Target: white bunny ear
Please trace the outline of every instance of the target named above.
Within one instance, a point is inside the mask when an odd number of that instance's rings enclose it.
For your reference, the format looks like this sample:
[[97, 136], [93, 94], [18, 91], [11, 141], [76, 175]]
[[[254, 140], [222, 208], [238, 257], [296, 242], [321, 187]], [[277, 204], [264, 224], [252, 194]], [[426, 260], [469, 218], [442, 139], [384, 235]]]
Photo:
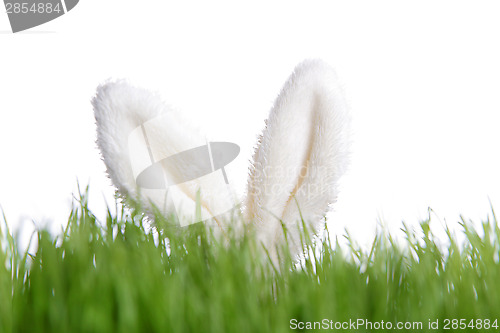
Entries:
[[345, 171], [348, 163], [349, 129], [350, 117], [335, 72], [326, 64], [319, 60], [306, 60], [297, 66], [280, 93], [271, 111], [254, 156], [253, 164], [250, 170], [245, 207], [245, 217], [255, 222], [259, 239], [271, 254], [271, 258], [276, 259], [276, 248], [285, 238], [280, 220], [284, 223], [287, 230], [287, 240], [292, 254], [298, 254], [301, 249], [300, 234], [299, 230], [302, 219], [316, 230], [328, 209], [328, 205], [336, 201], [338, 179]]
[[[121, 195], [140, 201], [145, 208], [151, 212], [155, 206], [166, 216], [179, 215], [179, 224], [184, 225], [213, 218], [219, 224], [217, 217], [234, 207], [235, 203], [222, 165], [239, 153], [239, 148], [235, 144], [210, 142], [170, 107], [166, 106], [158, 95], [144, 89], [134, 87], [123, 81], [107, 83], [98, 87], [97, 93], [92, 102], [97, 126], [97, 143], [101, 151], [109, 176]], [[198, 201], [200, 210], [196, 212]]]

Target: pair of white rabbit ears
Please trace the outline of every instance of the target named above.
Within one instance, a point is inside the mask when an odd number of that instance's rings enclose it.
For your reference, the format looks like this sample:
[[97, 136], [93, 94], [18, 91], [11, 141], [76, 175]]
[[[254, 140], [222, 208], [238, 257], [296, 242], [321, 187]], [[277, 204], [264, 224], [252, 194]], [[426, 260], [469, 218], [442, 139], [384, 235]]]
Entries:
[[[258, 143], [250, 170], [246, 197], [243, 201], [245, 221], [255, 221], [260, 239], [268, 246], [274, 246], [283, 233], [281, 221], [288, 225], [303, 220], [315, 226], [320, 222], [330, 204], [336, 200], [338, 179], [345, 171], [348, 159], [349, 135], [349, 114], [336, 75], [328, 65], [319, 60], [306, 60], [296, 67], [275, 102]], [[176, 112], [165, 104], [158, 95], [146, 90], [134, 87], [123, 81], [107, 82], [99, 87], [93, 103], [97, 125], [98, 143], [110, 178], [121, 194], [140, 200], [146, 208], [158, 207], [166, 216], [176, 212], [182, 225], [213, 217], [219, 223], [218, 216], [234, 207], [237, 203], [227, 183], [221, 161], [230, 161], [240, 150], [229, 143], [207, 143], [204, 137]], [[299, 235], [290, 228], [291, 242], [297, 242]], [[223, 156], [216, 159], [212, 156], [214, 152]], [[201, 211], [196, 212], [196, 208], [201, 206]]]

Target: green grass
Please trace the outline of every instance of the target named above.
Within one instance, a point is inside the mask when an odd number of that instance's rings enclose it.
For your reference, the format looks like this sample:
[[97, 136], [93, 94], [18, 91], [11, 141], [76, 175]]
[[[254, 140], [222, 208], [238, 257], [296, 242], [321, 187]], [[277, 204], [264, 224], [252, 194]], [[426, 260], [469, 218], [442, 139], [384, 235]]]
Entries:
[[[500, 266], [499, 262], [500, 230], [494, 216], [477, 231], [462, 222], [465, 241], [457, 242], [449, 231], [445, 247], [440, 246], [430, 229], [430, 221], [423, 221], [418, 234], [403, 228], [404, 242], [396, 241], [382, 232], [375, 236], [372, 248], [366, 251], [325, 239], [305, 262], [300, 268], [289, 259], [276, 271], [260, 253], [251, 234], [243, 239], [218, 242], [199, 224], [181, 230], [164, 227], [166, 221], [157, 216], [158, 228], [148, 228], [141, 213], [121, 211], [117, 216], [108, 216], [106, 221], [99, 222], [89, 210], [85, 194], [70, 216], [67, 229], [56, 238], [44, 230], [34, 233], [37, 249], [34, 254], [24, 254], [4, 226], [0, 236], [0, 332], [290, 332], [300, 322], [321, 322], [325, 319], [341, 323], [363, 319], [375, 325], [403, 322], [422, 322], [422, 329], [399, 330], [408, 332], [443, 331], [499, 332], [494, 323], [500, 316]], [[385, 331], [360, 325], [337, 331], [350, 332]], [[439, 329], [429, 330], [429, 321], [438, 323]], [[449, 321], [449, 330], [445, 330], [446, 319], [459, 321]], [[455, 326], [466, 325], [466, 329], [460, 330]]]

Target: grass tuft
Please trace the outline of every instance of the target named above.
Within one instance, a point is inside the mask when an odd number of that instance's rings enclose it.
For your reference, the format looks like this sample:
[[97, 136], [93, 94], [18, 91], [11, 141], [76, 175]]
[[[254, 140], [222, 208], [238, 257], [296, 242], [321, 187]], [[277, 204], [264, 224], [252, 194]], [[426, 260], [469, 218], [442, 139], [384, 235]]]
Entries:
[[[5, 222], [0, 230], [0, 332], [289, 332], [293, 327], [318, 328], [316, 321], [322, 325], [362, 320], [373, 323], [422, 323], [422, 328], [413, 328], [406, 331], [452, 331], [452, 319], [463, 319], [470, 331], [486, 331], [499, 331], [494, 326], [500, 315], [500, 232], [495, 215], [483, 223], [481, 231], [475, 230], [469, 223], [461, 222], [466, 241], [458, 241], [447, 228], [447, 240], [439, 242], [431, 231], [430, 220], [422, 222], [418, 234], [403, 226], [404, 242], [397, 242], [389, 235], [381, 232], [375, 236], [371, 248], [366, 251], [357, 247], [351, 237], [347, 236], [349, 246], [345, 249], [328, 237], [315, 245], [306, 232], [303, 238], [310, 255], [297, 265], [288, 254], [282, 254], [281, 267], [273, 267], [250, 233], [241, 239], [229, 236], [229, 241], [219, 241], [199, 223], [185, 228], [171, 228], [168, 219], [156, 215], [156, 227], [151, 228], [139, 210], [120, 210], [115, 217], [109, 213], [105, 221], [98, 221], [88, 208], [87, 193], [81, 193], [78, 202], [73, 209], [64, 232], [55, 237], [43, 229], [33, 234], [38, 245], [35, 253], [30, 254], [20, 251]], [[374, 329], [364, 326], [350, 327], [345, 331], [367, 332]], [[438, 320], [438, 329], [429, 329], [429, 323]], [[448, 318], [449, 330], [444, 329]]]

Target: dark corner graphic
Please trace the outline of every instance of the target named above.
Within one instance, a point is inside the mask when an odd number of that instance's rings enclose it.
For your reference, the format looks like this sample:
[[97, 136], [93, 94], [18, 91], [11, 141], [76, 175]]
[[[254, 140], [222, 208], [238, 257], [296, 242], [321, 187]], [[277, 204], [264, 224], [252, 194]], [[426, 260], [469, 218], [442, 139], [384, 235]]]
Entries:
[[35, 27], [55, 19], [63, 15], [75, 7], [80, 0], [4, 0], [6, 10], [12, 30], [14, 33]]

